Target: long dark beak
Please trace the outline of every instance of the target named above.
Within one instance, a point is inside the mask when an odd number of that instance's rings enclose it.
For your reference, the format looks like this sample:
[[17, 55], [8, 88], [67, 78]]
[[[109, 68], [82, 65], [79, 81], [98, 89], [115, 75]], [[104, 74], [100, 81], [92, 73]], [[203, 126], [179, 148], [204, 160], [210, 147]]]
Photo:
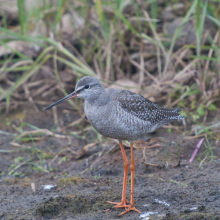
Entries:
[[76, 93], [75, 91], [71, 93], [65, 97], [58, 101], [49, 106], [45, 109], [45, 111], [53, 107], [54, 106], [55, 106], [69, 99], [77, 97], [78, 93]]

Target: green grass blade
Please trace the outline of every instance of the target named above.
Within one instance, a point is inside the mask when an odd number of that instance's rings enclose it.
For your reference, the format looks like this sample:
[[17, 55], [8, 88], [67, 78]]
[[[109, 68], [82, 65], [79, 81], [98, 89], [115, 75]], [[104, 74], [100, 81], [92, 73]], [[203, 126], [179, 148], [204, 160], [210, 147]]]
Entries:
[[62, 61], [60, 62], [64, 63], [75, 70], [76, 71], [82, 73], [86, 75], [93, 75], [91, 76], [95, 75], [90, 73], [92, 72], [88, 71], [86, 70], [88, 69], [85, 69], [67, 60], [61, 57], [57, 56], [57, 58], [56, 56], [57, 60]]
[[97, 13], [100, 21], [103, 26], [104, 20], [104, 15], [103, 11], [102, 4], [101, 0], [97, 0], [95, 1], [96, 9]]
[[206, 16], [211, 20], [219, 27], [220, 27], [220, 21], [217, 19], [209, 15]]
[[[83, 63], [75, 56], [71, 53], [65, 48], [60, 44], [59, 44], [51, 39], [48, 38], [44, 39], [52, 45], [56, 47], [59, 51], [63, 53], [70, 58], [80, 67], [83, 67], [80, 69], [84, 69], [84, 73], [86, 71], [88, 75], [95, 75], [95, 74], [92, 69], [87, 66], [87, 65]], [[64, 60], [65, 60], [65, 59], [61, 59]], [[67, 62], [68, 64], [68, 62], [66, 59]]]
[[117, 9], [121, 12], [122, 12], [124, 5], [125, 2], [126, 4], [126, 0], [119, 0], [121, 1], [116, 1], [117, 5]]
[[200, 57], [200, 45], [201, 41], [200, 30], [199, 31], [200, 27], [200, 2], [201, 4], [200, 0], [197, 1], [196, 12], [196, 46], [197, 44], [196, 50], [198, 58]]
[[19, 19], [21, 30], [21, 34], [23, 34], [24, 35], [26, 31], [26, 17], [25, 13], [26, 15], [25, 4], [25, 0], [17, 0], [18, 9], [18, 13]]
[[[157, 1], [155, 0], [153, 1], [151, 1], [151, 16], [153, 19], [157, 19], [157, 9], [158, 11], [157, 5]], [[156, 22], [152, 22], [155, 29], [156, 29], [156, 24], [157, 26]]]
[[141, 36], [150, 42], [154, 44], [159, 47], [160, 47], [160, 43], [159, 45], [158, 41], [155, 40], [147, 35], [143, 33], [142, 32]]
[[196, 15], [196, 36], [197, 42], [196, 40], [197, 48], [196, 46], [197, 55], [198, 59], [200, 57], [201, 45], [203, 30], [205, 20], [207, 9], [208, 1], [205, 1], [205, 4], [203, 6], [203, 10], [201, 14], [201, 2], [202, 1], [198, 0], [197, 4]]
[[102, 32], [103, 32], [104, 37], [106, 40], [106, 42], [109, 38], [109, 30], [106, 19], [105, 15], [103, 11], [102, 1], [101, 0], [97, 0], [95, 1], [96, 9], [97, 13], [100, 21], [103, 28]]
[[63, 14], [63, 6], [64, 0], [59, 0], [58, 3], [58, 10], [55, 18], [54, 25], [54, 29], [56, 33], [56, 30], [57, 26], [60, 21]]
[[[215, 57], [213, 57], [203, 56], [201, 54], [200, 59], [213, 61], [217, 61], [219, 60]], [[191, 55], [190, 58], [194, 59], [198, 57], [197, 55]]]
[[110, 3], [112, 7], [113, 8], [115, 13], [124, 23], [134, 34], [138, 34], [138, 33], [131, 24], [125, 17], [120, 10], [119, 10], [111, 3]]
[[[0, 40], [4, 41], [8, 42], [6, 41], [15, 40], [19, 40], [35, 43], [42, 47], [45, 47], [46, 45], [45, 46], [44, 42], [46, 38], [44, 37], [35, 37], [24, 35], [17, 33], [5, 28], [1, 27], [0, 26]], [[3, 35], [1, 32], [2, 32], [6, 35]]]

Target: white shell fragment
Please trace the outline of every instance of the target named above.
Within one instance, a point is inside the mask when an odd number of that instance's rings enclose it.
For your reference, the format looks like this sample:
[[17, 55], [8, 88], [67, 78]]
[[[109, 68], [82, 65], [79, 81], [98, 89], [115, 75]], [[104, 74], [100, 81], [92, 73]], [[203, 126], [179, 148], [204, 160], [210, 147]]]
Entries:
[[168, 206], [170, 206], [170, 204], [164, 201], [160, 201], [160, 200], [156, 198], [154, 199], [155, 203], [162, 204]]
[[46, 190], [50, 190], [57, 187], [57, 185], [53, 185], [50, 184], [46, 185], [42, 185], [43, 189]]
[[158, 214], [158, 212], [146, 212], [142, 214], [138, 217], [140, 218], [144, 218], [141, 220], [148, 220], [150, 216], [151, 215]]

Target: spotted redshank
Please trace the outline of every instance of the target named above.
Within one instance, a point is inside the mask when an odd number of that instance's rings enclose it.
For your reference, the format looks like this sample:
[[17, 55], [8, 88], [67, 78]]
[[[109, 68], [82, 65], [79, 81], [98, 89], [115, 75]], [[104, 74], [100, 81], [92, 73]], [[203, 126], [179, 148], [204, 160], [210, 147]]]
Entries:
[[[129, 91], [111, 88], [104, 88], [97, 78], [88, 76], [87, 76], [80, 79], [77, 83], [74, 91], [62, 99], [47, 107], [46, 110], [67, 100], [73, 98], [83, 98], [85, 101], [84, 110], [87, 118], [97, 132], [104, 136], [115, 139], [118, 139], [124, 162], [124, 174], [122, 196], [121, 202], [108, 202], [115, 205], [116, 208], [125, 208], [125, 211], [120, 214], [121, 215], [133, 210], [139, 213], [141, 212], [135, 208], [133, 195], [134, 193], [134, 178], [135, 166], [133, 148], [133, 141], [138, 139], [142, 135], [151, 132], [160, 127], [168, 123], [178, 119], [183, 120], [183, 116], [178, 113], [182, 110], [180, 109], [171, 109], [158, 106], [142, 96]], [[131, 156], [131, 163], [130, 167], [131, 175], [131, 189], [130, 204], [126, 198], [126, 187], [129, 163], [124, 148], [122, 144], [122, 140], [128, 140], [130, 144]]]

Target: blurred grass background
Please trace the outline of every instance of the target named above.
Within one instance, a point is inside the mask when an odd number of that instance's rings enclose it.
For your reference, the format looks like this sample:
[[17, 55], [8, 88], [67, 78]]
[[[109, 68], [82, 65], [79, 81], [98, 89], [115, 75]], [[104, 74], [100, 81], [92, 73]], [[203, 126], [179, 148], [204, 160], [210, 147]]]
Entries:
[[[112, 86], [131, 90], [140, 94], [154, 102], [169, 107], [179, 107], [183, 108], [182, 114], [186, 116], [187, 129], [184, 135], [194, 138], [204, 136], [219, 142], [220, 136], [219, 127], [220, 87], [220, 5], [218, 0], [183, 0], [161, 1], [151, 0], [118, 0], [110, 1], [98, 0], [94, 1], [90, 0], [35, 0], [0, 0], [0, 115], [12, 115], [15, 110], [25, 108], [25, 103], [30, 102], [37, 115], [48, 105], [74, 90], [75, 83], [81, 76], [90, 75], [98, 77], [105, 86]], [[27, 126], [35, 131], [40, 129], [33, 124], [22, 123], [17, 127], [8, 127], [1, 124], [1, 133], [12, 131], [17, 132], [18, 139], [25, 137], [23, 127]], [[82, 102], [78, 100], [68, 101], [78, 113], [82, 114]], [[52, 132], [61, 132], [65, 130], [56, 126], [51, 129]], [[76, 124], [81, 130], [80, 119], [74, 124], [69, 123], [70, 127]], [[33, 136], [28, 133], [28, 141], [33, 140]], [[58, 119], [55, 117], [54, 124], [58, 123]], [[40, 130], [45, 134], [49, 132]]]

